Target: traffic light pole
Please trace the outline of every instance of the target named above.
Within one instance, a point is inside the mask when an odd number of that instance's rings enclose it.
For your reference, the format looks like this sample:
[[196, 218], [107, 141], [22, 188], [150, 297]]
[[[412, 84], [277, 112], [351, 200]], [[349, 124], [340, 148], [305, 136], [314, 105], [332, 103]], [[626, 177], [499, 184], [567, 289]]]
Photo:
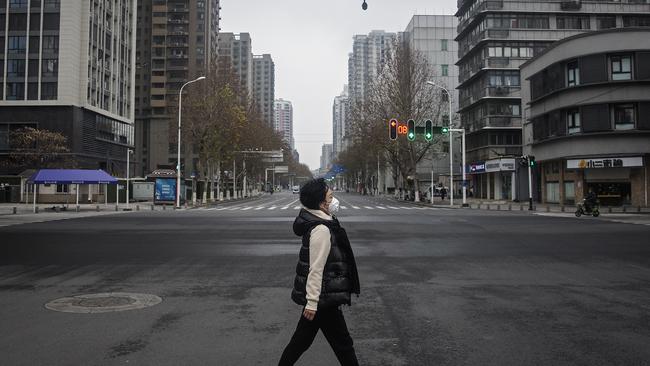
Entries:
[[462, 141], [461, 139], [462, 147], [461, 145], [462, 153], [462, 178], [463, 182], [462, 187], [462, 207], [469, 207], [466, 200], [467, 196], [467, 190], [466, 183], [467, 185], [466, 174], [466, 155], [465, 150], [466, 152], [465, 137], [465, 129], [450, 129], [450, 138], [453, 132], [458, 132], [462, 133]]
[[529, 211], [533, 211], [533, 204], [532, 183], [532, 169], [529, 156], [526, 156], [526, 159], [528, 167], [528, 176], [529, 196]]

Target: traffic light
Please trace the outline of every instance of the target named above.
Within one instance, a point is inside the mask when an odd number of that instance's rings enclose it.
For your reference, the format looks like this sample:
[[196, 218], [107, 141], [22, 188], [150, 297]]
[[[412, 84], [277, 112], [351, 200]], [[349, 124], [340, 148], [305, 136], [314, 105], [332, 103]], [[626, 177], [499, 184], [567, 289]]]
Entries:
[[441, 129], [441, 133], [444, 134], [448, 134], [449, 132], [449, 127], [442, 127]]
[[416, 134], [415, 129], [415, 121], [411, 119], [412, 120], [408, 120], [407, 125], [407, 137], [409, 141], [414, 141], [415, 139]]
[[391, 140], [395, 140], [397, 139], [398, 131], [398, 121], [395, 119], [391, 119], [389, 123], [389, 136]]
[[432, 123], [432, 121], [430, 120], [426, 120], [425, 123], [425, 138], [427, 141], [431, 141], [433, 136]]
[[532, 168], [534, 168], [536, 165], [536, 161], [534, 156], [530, 155], [528, 157], [529, 166]]

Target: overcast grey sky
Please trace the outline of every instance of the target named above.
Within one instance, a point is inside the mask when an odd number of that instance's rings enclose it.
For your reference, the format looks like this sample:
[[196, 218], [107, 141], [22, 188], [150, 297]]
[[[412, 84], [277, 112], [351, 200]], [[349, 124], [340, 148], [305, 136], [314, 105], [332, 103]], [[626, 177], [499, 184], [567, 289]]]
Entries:
[[453, 14], [456, 9], [456, 0], [367, 0], [368, 11], [361, 10], [362, 0], [221, 0], [221, 32], [251, 33], [253, 54], [271, 53], [275, 63], [275, 97], [292, 101], [294, 109], [294, 136], [301, 163], [307, 164], [311, 170], [319, 168], [322, 143], [332, 143], [332, 99], [340, 93], [347, 82], [347, 66], [348, 54], [352, 48], [352, 37], [356, 34], [367, 34], [372, 30], [381, 29], [394, 32], [403, 31], [414, 14]]

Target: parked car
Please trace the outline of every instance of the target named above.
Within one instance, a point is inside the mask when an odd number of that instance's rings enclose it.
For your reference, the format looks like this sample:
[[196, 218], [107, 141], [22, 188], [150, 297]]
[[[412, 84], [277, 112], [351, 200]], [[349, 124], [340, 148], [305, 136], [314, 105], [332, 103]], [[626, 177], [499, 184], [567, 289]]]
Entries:
[[292, 188], [292, 193], [295, 194], [299, 194], [300, 190], [300, 187], [296, 185], [295, 184]]

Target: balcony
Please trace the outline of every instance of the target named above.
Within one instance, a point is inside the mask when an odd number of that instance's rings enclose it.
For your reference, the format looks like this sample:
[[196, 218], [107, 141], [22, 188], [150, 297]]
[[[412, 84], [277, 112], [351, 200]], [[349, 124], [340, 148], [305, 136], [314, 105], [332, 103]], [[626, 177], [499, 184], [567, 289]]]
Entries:
[[563, 10], [570, 10], [574, 11], [576, 10], [580, 10], [581, 6], [581, 1], [579, 0], [573, 0], [569, 1], [561, 1], [560, 4], [560, 9]]
[[474, 93], [470, 96], [466, 97], [460, 99], [460, 108], [464, 109], [484, 98], [520, 98], [520, 86], [491, 86], [480, 89], [478, 93]]
[[467, 19], [461, 21], [457, 27], [457, 33], [460, 34], [471, 22], [475, 20], [477, 15], [483, 12], [491, 10], [501, 10], [504, 6], [503, 1], [497, 0], [490, 0], [486, 1], [479, 1], [479, 5], [467, 13]]
[[522, 128], [522, 121], [521, 117], [517, 116], [488, 116], [472, 122], [470, 123], [465, 123], [465, 126], [468, 132], [475, 132], [485, 128]]

